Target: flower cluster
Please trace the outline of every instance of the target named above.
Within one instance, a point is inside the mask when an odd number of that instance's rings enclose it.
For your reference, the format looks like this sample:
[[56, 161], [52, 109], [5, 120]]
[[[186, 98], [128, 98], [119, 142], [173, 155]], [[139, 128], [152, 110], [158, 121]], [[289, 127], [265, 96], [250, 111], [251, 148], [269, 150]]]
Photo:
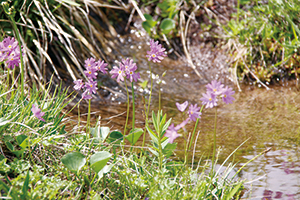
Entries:
[[162, 60], [167, 56], [165, 52], [166, 49], [164, 48], [162, 48], [161, 44], [159, 44], [157, 40], [155, 43], [153, 39], [151, 40], [150, 41], [150, 48], [151, 50], [146, 52], [148, 53], [146, 54], [149, 54], [145, 56], [149, 58], [148, 59], [149, 61], [153, 61], [154, 63], [158, 62], [158, 64]]
[[123, 61], [119, 63], [119, 67], [115, 66], [113, 68], [110, 72], [111, 75], [112, 73], [112, 78], [116, 78], [117, 76], [117, 82], [124, 81], [124, 77], [125, 77], [131, 81], [129, 82], [134, 82], [132, 81], [138, 82], [136, 81], [140, 78], [140, 74], [135, 72], [137, 70], [137, 66], [136, 63], [134, 63], [132, 59], [127, 58], [126, 60], [124, 59], [121, 60]]
[[20, 51], [18, 43], [19, 42], [15, 40], [15, 38], [6, 37], [1, 43], [0, 41], [0, 63], [4, 61], [7, 65], [8, 68], [13, 69], [14, 69], [15, 66], [19, 66], [20, 62]]
[[85, 65], [84, 65], [86, 70], [84, 72], [88, 79], [88, 81], [84, 83], [82, 79], [75, 80], [74, 82], [75, 84], [74, 89], [77, 90], [77, 91], [82, 89], [85, 88], [85, 90], [82, 94], [82, 99], [90, 99], [92, 98], [91, 95], [93, 93], [95, 94], [98, 88], [97, 87], [97, 81], [93, 80], [96, 79], [98, 74], [97, 72], [101, 72], [104, 74], [108, 73], [107, 72], [107, 68], [105, 67], [109, 64], [104, 63], [104, 61], [100, 61], [100, 60], [96, 62], [94, 58], [90, 58], [90, 59], [85, 60]]
[[206, 105], [206, 108], [212, 108], [215, 106], [217, 106], [218, 98], [219, 97], [227, 104], [231, 104], [234, 99], [231, 95], [233, 95], [235, 92], [230, 88], [228, 86], [224, 87], [224, 85], [219, 82], [215, 80], [214, 79], [211, 83], [206, 85], [207, 90], [206, 93], [203, 93], [203, 97], [199, 99], [201, 100], [203, 105]]
[[[235, 99], [230, 95], [233, 95], [235, 92], [230, 88], [228, 86], [224, 87], [224, 85], [219, 82], [215, 80], [212, 81], [212, 82], [206, 85], [207, 90], [206, 92], [200, 100], [201, 100], [203, 105], [206, 105], [206, 108], [211, 108], [215, 106], [217, 106], [218, 98], [218, 97], [222, 99], [226, 104], [233, 103], [231, 102]], [[181, 135], [176, 132], [185, 126], [190, 120], [192, 121], [196, 121], [201, 115], [201, 111], [200, 113], [201, 108], [197, 106], [197, 104], [193, 105], [190, 105], [188, 112], [189, 117], [180, 124], [176, 126], [173, 125], [175, 124], [170, 125], [166, 131], [165, 136], [169, 138], [169, 143], [173, 143], [176, 138], [180, 136]], [[183, 104], [175, 103], [179, 111], [184, 112], [188, 106], [188, 101], [183, 102], [185, 103], [181, 103]]]
[[[181, 135], [176, 132], [178, 131], [186, 125], [190, 120], [195, 121], [196, 121], [197, 118], [200, 118], [201, 113], [200, 111], [200, 107], [197, 106], [197, 104], [193, 105], [191, 104], [188, 111], [188, 118], [185, 120], [180, 124], [175, 127], [174, 124], [170, 125], [166, 131], [165, 136], [169, 138], [169, 143], [173, 143], [176, 138], [180, 136]], [[188, 106], [188, 101], [185, 101], [183, 104], [176, 103], [176, 105], [179, 111], [184, 112]]]

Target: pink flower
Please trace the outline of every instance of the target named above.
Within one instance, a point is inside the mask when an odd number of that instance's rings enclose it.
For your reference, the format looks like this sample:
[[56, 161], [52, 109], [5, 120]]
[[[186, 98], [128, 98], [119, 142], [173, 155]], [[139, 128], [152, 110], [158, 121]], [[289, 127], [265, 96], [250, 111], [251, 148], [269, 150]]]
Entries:
[[105, 63], [103, 62], [105, 61], [100, 62], [100, 60], [96, 62], [96, 69], [104, 74], [106, 74], [108, 69], [105, 67], [109, 64]]
[[42, 121], [45, 122], [45, 120], [41, 117], [43, 117], [45, 113], [40, 111], [42, 110], [40, 109], [33, 104], [31, 110], [35, 116], [36, 117]]
[[229, 88], [227, 85], [226, 88], [223, 89], [221, 96], [222, 100], [227, 104], [232, 104], [233, 102], [231, 101], [236, 100], [230, 95], [232, 95], [236, 92], [231, 89], [233, 88]]
[[153, 39], [151, 40], [150, 41], [150, 49], [152, 50], [148, 51], [147, 52], [146, 58], [147, 56], [149, 61], [153, 61], [154, 63], [157, 62], [161, 62], [161, 60], [163, 60], [167, 55], [165, 53], [165, 48], [162, 48], [161, 44], [159, 44], [157, 40], [155, 43]]
[[114, 66], [112, 70], [111, 69], [110, 74], [112, 74], [112, 78], [113, 78], [117, 77], [117, 82], [124, 81], [124, 76], [126, 75], [123, 68], [122, 69], [121, 65], [119, 69], [117, 66]]
[[206, 108], [214, 108], [212, 107], [217, 106], [217, 99], [215, 95], [211, 92], [208, 91], [204, 94], [203, 92], [203, 97], [199, 99], [201, 100], [203, 105], [207, 104], [206, 105]]
[[169, 138], [169, 141], [168, 142], [172, 144], [176, 138], [180, 136], [181, 135], [176, 132], [181, 128], [176, 127], [178, 126], [174, 127], [174, 124], [173, 124], [171, 125], [170, 125], [166, 131], [167, 132], [163, 135]]
[[195, 106], [191, 105], [190, 104], [189, 111], [189, 117], [192, 121], [196, 121], [197, 118], [200, 118], [201, 112], [198, 111], [200, 111], [200, 107], [197, 107], [197, 104], [193, 105]]
[[211, 83], [206, 85], [207, 91], [211, 92], [212, 93], [217, 96], [218, 95], [220, 95], [221, 94], [223, 89], [224, 89], [224, 85], [220, 82], [216, 80], [213, 80]]
[[188, 105], [188, 101], [183, 102], [185, 103], [180, 104], [177, 102], [176, 101], [176, 105], [179, 111], [184, 112], [184, 111], [187, 107]]
[[90, 92], [88, 91], [90, 90], [86, 90], [86, 91], [82, 93], [82, 99], [91, 99], [92, 97]]
[[74, 88], [75, 90], [79, 90], [83, 88], [84, 84], [82, 79], [79, 79], [72, 82], [76, 83], [75, 84]]
[[90, 93], [94, 93], [95, 94], [96, 93], [98, 88], [96, 87], [97, 85], [97, 81], [93, 81], [91, 78], [89, 81], [85, 83], [85, 87], [88, 91]]

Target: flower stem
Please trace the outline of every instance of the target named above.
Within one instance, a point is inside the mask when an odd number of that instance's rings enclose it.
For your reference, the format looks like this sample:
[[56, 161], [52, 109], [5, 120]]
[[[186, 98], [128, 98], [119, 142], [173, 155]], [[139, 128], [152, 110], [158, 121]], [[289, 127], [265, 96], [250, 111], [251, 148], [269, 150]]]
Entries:
[[89, 99], [88, 111], [87, 122], [87, 126], [86, 130], [87, 138], [89, 138], [90, 128], [90, 120], [91, 106], [91, 99]]
[[[145, 122], [146, 126], [145, 127], [149, 126], [148, 125], [148, 116], [150, 108], [151, 98], [152, 94], [153, 84], [152, 74], [150, 62], [149, 64], [150, 78], [151, 82], [150, 95], [149, 93], [148, 105], [146, 113], [146, 114], [145, 118], [146, 116]], [[143, 140], [142, 147], [144, 147], [145, 143], [146, 130], [145, 128], [143, 136]]]
[[[214, 130], [214, 137], [213, 150], [212, 163], [212, 167], [214, 164], [216, 150], [216, 135], [217, 121], [217, 107], [215, 107], [215, 115]], [[213, 167], [212, 168], [213, 170]]]
[[136, 128], [135, 127], [135, 100], [134, 89], [133, 85], [134, 86], [133, 82], [131, 83], [132, 93], [132, 129]]
[[[196, 131], [199, 121], [200, 118], [197, 118], [194, 129], [192, 135], [192, 136], [189, 142], [188, 150], [190, 150], [194, 137]], [[202, 111], [204, 107], [204, 106], [203, 104], [200, 110], [200, 113], [202, 113]]]
[[123, 146], [125, 142], [125, 136], [126, 134], [128, 121], [129, 113], [130, 102], [128, 101], [130, 101], [129, 97], [129, 93], [126, 81], [126, 79], [124, 79], [124, 81], [127, 93], [127, 112], [125, 125], [124, 129], [123, 138]]

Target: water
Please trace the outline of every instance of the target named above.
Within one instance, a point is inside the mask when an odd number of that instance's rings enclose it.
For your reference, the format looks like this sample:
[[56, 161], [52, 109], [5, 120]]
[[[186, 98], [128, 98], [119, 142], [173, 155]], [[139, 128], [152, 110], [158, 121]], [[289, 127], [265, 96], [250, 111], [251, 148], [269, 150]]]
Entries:
[[[218, 116], [217, 123], [217, 147], [221, 149], [219, 159], [220, 163], [244, 141], [248, 140], [234, 155], [230, 161], [237, 162], [236, 171], [245, 163], [267, 149], [272, 149], [248, 164], [240, 173], [240, 178], [248, 180], [245, 185], [246, 189], [242, 199], [300, 199], [300, 163], [299, 154], [300, 128], [299, 118], [300, 100], [299, 92], [295, 88], [292, 83], [279, 83], [286, 86], [272, 86], [270, 90], [252, 85], [241, 85], [242, 92], [238, 92], [237, 86], [233, 84], [231, 76], [227, 69], [227, 57], [223, 54], [203, 47], [193, 51], [193, 60], [197, 65], [197, 69], [205, 78], [201, 80], [182, 57], [177, 60], [167, 58], [160, 64], [151, 64], [154, 81], [154, 87], [152, 101], [152, 108], [157, 111], [158, 103], [158, 92], [159, 88], [157, 82], [165, 71], [167, 72], [161, 85], [162, 91], [162, 108], [168, 117], [172, 117], [175, 124], [179, 124], [187, 115], [178, 111], [175, 105], [176, 101], [181, 103], [187, 100], [191, 103], [201, 105], [200, 98], [206, 89], [205, 84], [216, 78], [226, 85], [233, 87], [236, 92], [234, 103], [229, 105], [220, 104], [217, 109]], [[97, 112], [96, 116], [101, 115], [102, 121], [102, 126], [109, 126], [112, 130], [116, 129], [123, 130], [126, 108], [124, 95], [109, 95], [110, 102], [93, 102], [93, 111]], [[122, 38], [119, 50], [124, 57], [135, 57], [142, 80], [149, 80], [150, 75], [148, 63], [145, 56], [148, 46], [146, 42], [149, 38], [143, 34], [133, 31], [129, 38]], [[202, 156], [212, 152], [215, 109], [204, 109], [198, 128], [200, 132], [196, 147], [195, 162]], [[146, 100], [150, 91], [144, 90], [136, 84], [137, 95], [136, 100], [136, 127], [144, 127], [144, 117], [142, 95]], [[182, 155], [183, 139], [177, 139], [178, 145], [176, 155]], [[185, 127], [189, 131], [193, 130], [194, 124], [190, 123]], [[122, 57], [116, 55], [115, 59], [120, 60]], [[114, 89], [118, 92], [123, 87]]]

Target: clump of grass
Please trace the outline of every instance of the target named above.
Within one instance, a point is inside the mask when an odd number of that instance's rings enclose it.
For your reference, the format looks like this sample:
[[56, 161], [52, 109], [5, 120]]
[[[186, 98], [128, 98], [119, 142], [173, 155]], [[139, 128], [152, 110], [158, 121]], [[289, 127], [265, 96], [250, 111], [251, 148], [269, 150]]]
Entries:
[[259, 80], [265, 83], [275, 83], [281, 80], [294, 78], [298, 78], [299, 71], [298, 67], [299, 61], [299, 43], [298, 38], [300, 34], [299, 27], [299, 14], [300, 8], [298, 0], [286, 1], [279, 1], [271, 0], [266, 2], [252, 1], [238, 1], [242, 8], [237, 7], [237, 12], [224, 28], [228, 39], [228, 43], [231, 45], [234, 58], [233, 66], [235, 66], [235, 70], [239, 78], [244, 80], [259, 82]]

